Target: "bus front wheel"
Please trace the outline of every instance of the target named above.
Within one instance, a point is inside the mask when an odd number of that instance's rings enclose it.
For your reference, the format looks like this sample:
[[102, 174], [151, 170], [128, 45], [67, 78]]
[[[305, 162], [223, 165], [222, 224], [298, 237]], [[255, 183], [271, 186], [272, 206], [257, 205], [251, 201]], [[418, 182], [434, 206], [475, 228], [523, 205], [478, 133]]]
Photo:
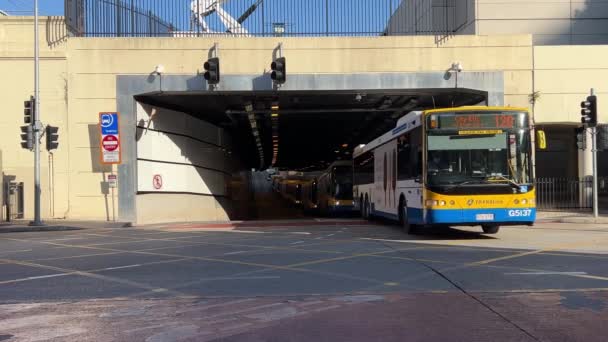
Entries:
[[500, 227], [501, 226], [495, 225], [482, 225], [483, 232], [486, 234], [495, 234], [499, 231]]
[[401, 227], [404, 233], [409, 234], [413, 234], [414, 232], [414, 228], [409, 222], [406, 205], [404, 200], [400, 200], [399, 211], [399, 219]]

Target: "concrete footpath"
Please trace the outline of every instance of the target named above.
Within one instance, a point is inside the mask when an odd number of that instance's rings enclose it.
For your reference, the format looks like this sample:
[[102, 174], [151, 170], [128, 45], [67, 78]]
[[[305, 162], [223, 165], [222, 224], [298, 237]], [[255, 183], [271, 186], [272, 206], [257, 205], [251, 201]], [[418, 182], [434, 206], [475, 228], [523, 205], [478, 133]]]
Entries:
[[608, 224], [608, 211], [600, 211], [598, 218], [595, 218], [591, 212], [585, 211], [560, 212], [544, 211], [539, 211], [537, 214], [537, 222], [542, 223], [550, 223], [554, 222], [561, 223], [586, 224]]

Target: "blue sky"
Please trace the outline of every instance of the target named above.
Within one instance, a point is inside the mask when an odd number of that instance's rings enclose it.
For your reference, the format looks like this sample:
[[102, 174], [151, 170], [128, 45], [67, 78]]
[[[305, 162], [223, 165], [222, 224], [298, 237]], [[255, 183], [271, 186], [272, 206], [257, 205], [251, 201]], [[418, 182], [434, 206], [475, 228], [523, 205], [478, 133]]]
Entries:
[[[0, 10], [3, 10], [13, 15], [33, 15], [34, 4], [34, 0], [0, 0]], [[40, 15], [63, 15], [64, 11], [64, 0], [39, 0]]]
[[[280, 0], [264, 0], [265, 9], [259, 8], [244, 25], [252, 33], [268, 32], [272, 30], [272, 23], [284, 23], [288, 26], [287, 31], [296, 33], [323, 34], [327, 28], [331, 32], [378, 32], [384, 30], [391, 12], [390, 9], [395, 10], [402, 0], [326, 0]], [[127, 0], [126, 4], [132, 1], [144, 11], [150, 10], [159, 17], [174, 25], [180, 30], [190, 30], [190, 0]], [[14, 15], [33, 15], [33, 0], [0, 0], [0, 8]], [[63, 15], [64, 9], [64, 0], [39, 0], [40, 15]], [[237, 17], [256, 0], [233, 0], [226, 3], [225, 9]], [[213, 30], [223, 30], [223, 26], [219, 22], [217, 15], [211, 15], [208, 22]], [[113, 20], [113, 15], [106, 15], [104, 21]], [[329, 22], [326, 22], [326, 6], [329, 13]], [[101, 3], [111, 4], [115, 0], [106, 0]], [[99, 28], [88, 28], [93, 31], [99, 32]], [[90, 24], [94, 24], [91, 16]], [[110, 7], [113, 5], [104, 5]]]

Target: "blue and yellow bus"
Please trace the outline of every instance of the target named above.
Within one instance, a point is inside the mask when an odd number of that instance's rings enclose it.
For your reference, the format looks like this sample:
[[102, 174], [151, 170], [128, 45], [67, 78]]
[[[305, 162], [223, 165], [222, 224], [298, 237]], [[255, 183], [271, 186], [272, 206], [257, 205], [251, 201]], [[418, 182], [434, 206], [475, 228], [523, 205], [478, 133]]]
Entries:
[[[481, 226], [485, 233], [494, 234], [504, 225], [533, 225], [536, 215], [534, 179], [534, 153], [535, 139], [533, 119], [529, 111], [523, 108], [495, 107], [460, 107], [409, 113], [400, 119], [394, 129], [366, 145], [361, 145], [354, 150], [354, 185], [353, 190], [356, 207], [366, 219], [377, 216], [398, 220], [408, 234], [414, 228], [433, 225], [464, 226]], [[539, 138], [544, 138], [544, 134], [539, 131]]]

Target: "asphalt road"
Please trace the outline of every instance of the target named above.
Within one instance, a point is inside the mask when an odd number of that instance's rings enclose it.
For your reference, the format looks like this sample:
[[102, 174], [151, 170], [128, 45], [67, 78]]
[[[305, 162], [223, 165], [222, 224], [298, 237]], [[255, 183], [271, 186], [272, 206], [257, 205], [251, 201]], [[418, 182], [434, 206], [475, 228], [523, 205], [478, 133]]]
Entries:
[[608, 234], [608, 226], [595, 225], [541, 224], [533, 228], [521, 227], [504, 228], [498, 235], [482, 235], [475, 229], [434, 229], [417, 236], [403, 235], [396, 227], [380, 223], [371, 225], [355, 220], [314, 220], [265, 223], [244, 223], [234, 226], [194, 224], [136, 228], [102, 228], [73, 231], [0, 234], [0, 341], [178, 341], [224, 340], [229, 341], [513, 341], [605, 341], [608, 335]]

